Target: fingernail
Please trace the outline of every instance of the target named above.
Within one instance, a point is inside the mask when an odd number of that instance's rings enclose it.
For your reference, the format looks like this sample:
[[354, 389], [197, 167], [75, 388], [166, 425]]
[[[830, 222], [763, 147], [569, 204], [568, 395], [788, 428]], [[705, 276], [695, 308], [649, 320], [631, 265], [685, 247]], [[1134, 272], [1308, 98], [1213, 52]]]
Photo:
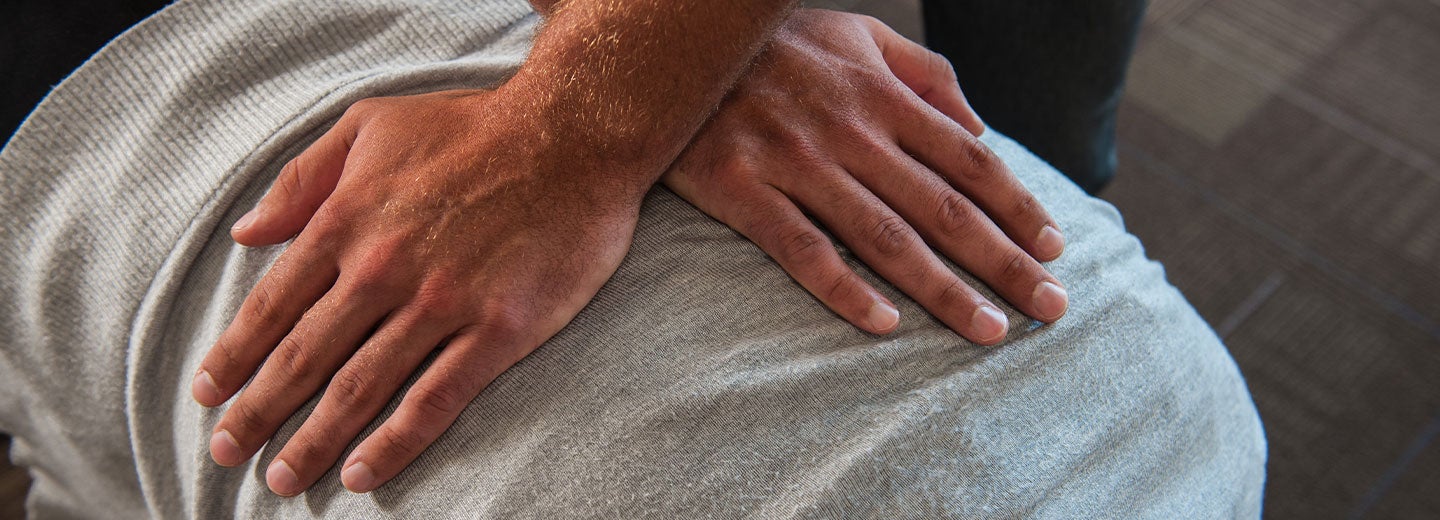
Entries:
[[236, 222], [232, 228], [232, 231], [239, 231], [249, 227], [255, 221], [258, 216], [258, 207], [251, 210], [244, 215]]
[[892, 331], [898, 324], [899, 318], [899, 312], [894, 306], [877, 298], [872, 304], [868, 313], [868, 319], [873, 330], [879, 332], [884, 333]]
[[341, 477], [343, 485], [349, 490], [356, 493], [366, 493], [373, 490], [375, 479], [372, 469], [365, 462], [357, 462], [342, 471]]
[[1004, 338], [1008, 326], [1008, 321], [1004, 314], [997, 309], [988, 305], [982, 305], [975, 311], [972, 321], [973, 333], [980, 343], [991, 344]]
[[1052, 226], [1047, 225], [1041, 231], [1036, 240], [1036, 252], [1042, 257], [1047, 260], [1058, 258], [1063, 252], [1065, 245], [1065, 241], [1063, 236], [1057, 229]]
[[1068, 294], [1064, 289], [1053, 283], [1047, 281], [1039, 284], [1036, 288], [1033, 295], [1033, 305], [1041, 320], [1048, 322], [1053, 321], [1063, 316], [1068, 307]]
[[213, 379], [208, 372], [202, 369], [197, 372], [192, 382], [192, 397], [199, 403], [205, 406], [213, 406], [222, 401], [218, 387]]
[[301, 491], [297, 475], [289, 465], [283, 460], [276, 459], [268, 468], [266, 474], [267, 483], [272, 492], [282, 496], [288, 497], [297, 495]]
[[213, 460], [217, 463], [223, 466], [232, 466], [237, 465], [244, 461], [244, 455], [233, 436], [227, 431], [222, 429], [214, 433], [210, 441], [210, 450]]

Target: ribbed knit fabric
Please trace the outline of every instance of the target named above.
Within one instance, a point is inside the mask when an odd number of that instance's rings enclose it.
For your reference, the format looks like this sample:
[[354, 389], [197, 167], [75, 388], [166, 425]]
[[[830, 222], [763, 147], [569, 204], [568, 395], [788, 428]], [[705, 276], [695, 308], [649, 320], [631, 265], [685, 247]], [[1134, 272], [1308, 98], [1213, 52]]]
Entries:
[[[1265, 451], [1259, 422], [1239, 374], [1221, 344], [1120, 225], [1118, 214], [1000, 135], [986, 138], [1064, 225], [1070, 248], [1050, 268], [1071, 290], [1071, 313], [1057, 325], [1039, 326], [1011, 310], [1012, 332], [1003, 347], [988, 349], [966, 343], [862, 267], [862, 273], [901, 306], [902, 328], [885, 338], [861, 333], [824, 309], [753, 245], [661, 189], [648, 198], [632, 252], [620, 270], [575, 322], [484, 391], [446, 435], [397, 480], [368, 496], [344, 492], [335, 469], [300, 498], [279, 498], [265, 490], [264, 469], [279, 449], [272, 442], [249, 465], [226, 470], [208, 460], [208, 436], [220, 413], [194, 404], [187, 389], [199, 361], [283, 246], [247, 250], [231, 242], [226, 231], [263, 193], [282, 165], [322, 133], [353, 102], [364, 97], [497, 85], [522, 61], [537, 20], [522, 1], [391, 0], [359, 2], [185, 0], [164, 10], [115, 40], [50, 94], [0, 154], [0, 429], [15, 436], [13, 458], [36, 478], [27, 506], [35, 516], [104, 518], [473, 517], [1054, 517], [1254, 517], [1259, 511]], [[282, 428], [277, 441], [292, 435], [308, 408]]]

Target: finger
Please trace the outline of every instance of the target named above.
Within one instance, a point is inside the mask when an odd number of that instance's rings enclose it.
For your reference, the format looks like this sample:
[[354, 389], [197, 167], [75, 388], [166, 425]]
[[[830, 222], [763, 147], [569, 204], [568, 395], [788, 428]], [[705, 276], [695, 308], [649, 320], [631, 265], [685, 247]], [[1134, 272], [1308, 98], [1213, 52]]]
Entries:
[[896, 214], [847, 172], [836, 171], [824, 176], [824, 181], [801, 187], [779, 186], [780, 190], [817, 218], [875, 271], [909, 295], [958, 334], [978, 344], [992, 345], [1004, 338], [1008, 325], [1003, 313], [960, 279], [936, 257], [906, 221]]
[[407, 392], [394, 414], [389, 417], [350, 454], [341, 471], [342, 482], [347, 489], [359, 493], [368, 492], [393, 479], [443, 434], [472, 400], [502, 372], [519, 360], [529, 350], [504, 348], [508, 343], [504, 338], [491, 338], [477, 333], [463, 332], [450, 341], [418, 380]]
[[955, 189], [971, 200], [1017, 244], [1037, 260], [1048, 261], [1058, 258], [1064, 250], [1064, 238], [1058, 225], [1034, 196], [1016, 177], [999, 157], [978, 139], [943, 118], [930, 116], [918, 124], [898, 125], [896, 141], [905, 152], [913, 156], [929, 169], [938, 173]]
[[336, 463], [346, 447], [380, 412], [422, 362], [452, 332], [448, 326], [438, 326], [435, 320], [419, 311], [403, 312], [390, 316], [378, 330], [334, 375], [315, 409], [266, 470], [267, 482], [271, 490], [282, 496], [292, 496], [312, 486]]
[[317, 210], [336, 188], [354, 137], [351, 124], [344, 118], [340, 122], [300, 154], [285, 164], [271, 188], [255, 207], [238, 221], [231, 230], [232, 238], [241, 244], [251, 247], [281, 243], [296, 235], [305, 227]]
[[199, 404], [212, 407], [221, 405], [237, 392], [255, 373], [261, 364], [307, 309], [331, 289], [338, 275], [338, 270], [333, 263], [318, 256], [307, 244], [299, 243], [286, 250], [246, 297], [234, 319], [207, 353], [192, 381], [192, 395]]
[[723, 216], [722, 221], [755, 243], [778, 263], [798, 283], [834, 312], [855, 326], [875, 334], [885, 334], [897, 329], [899, 322], [899, 313], [894, 304], [856, 274], [841, 258], [830, 240], [804, 216], [795, 203], [771, 186], [760, 184], [758, 188], [745, 192], [744, 212], [728, 212], [710, 207], [709, 199], [701, 197], [686, 197], [707, 214]]
[[892, 73], [913, 92], [928, 104], [976, 136], [983, 134], [985, 126], [968, 102], [960, 87], [952, 65], [945, 57], [901, 36], [888, 26], [877, 20], [869, 19], [868, 27], [885, 61]]
[[1064, 315], [1068, 305], [1068, 297], [1061, 285], [1045, 268], [1004, 234], [986, 214], [934, 173], [897, 148], [892, 148], [890, 153], [874, 155], [873, 161], [852, 167], [850, 171], [867, 171], [858, 178], [883, 201], [913, 225], [927, 243], [937, 248], [964, 269], [976, 276], [1021, 311], [1041, 321], [1052, 322]]
[[211, 456], [220, 465], [231, 466], [241, 464], [262, 447], [287, 419], [318, 391], [322, 385], [343, 363], [390, 308], [383, 293], [378, 294], [369, 287], [346, 283], [342, 280], [313, 307], [279, 343], [250, 384], [212, 429]]

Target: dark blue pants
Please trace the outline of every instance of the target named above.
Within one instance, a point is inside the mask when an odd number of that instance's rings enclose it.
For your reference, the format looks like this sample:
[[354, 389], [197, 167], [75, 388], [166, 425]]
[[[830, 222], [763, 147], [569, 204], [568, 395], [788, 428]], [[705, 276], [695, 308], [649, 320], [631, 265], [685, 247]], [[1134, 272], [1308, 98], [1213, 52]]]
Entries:
[[1122, 92], [1124, 76], [1146, 4], [1145, 0], [923, 0], [927, 46], [950, 59], [969, 102], [988, 125], [1022, 143], [1093, 195], [1113, 177], [1115, 166], [1115, 113]]

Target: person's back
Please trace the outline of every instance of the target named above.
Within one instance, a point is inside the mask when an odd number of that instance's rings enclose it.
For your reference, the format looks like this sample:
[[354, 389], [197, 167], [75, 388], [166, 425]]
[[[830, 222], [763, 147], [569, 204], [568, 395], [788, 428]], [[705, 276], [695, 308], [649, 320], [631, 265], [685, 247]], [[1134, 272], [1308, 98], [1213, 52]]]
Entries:
[[[1011, 332], [1001, 347], [986, 348], [967, 343], [857, 264], [910, 318], [892, 335], [877, 337], [854, 329], [820, 305], [752, 244], [660, 188], [650, 194], [627, 261], [578, 319], [485, 390], [435, 446], [390, 485], [365, 496], [344, 492], [334, 469], [301, 498], [283, 499], [266, 490], [265, 467], [307, 412], [302, 410], [250, 464], [229, 470], [211, 463], [206, 440], [221, 411], [195, 406], [188, 391], [198, 361], [281, 248], [245, 249], [229, 240], [222, 225], [251, 207], [285, 162], [357, 98], [435, 90], [482, 78], [498, 83], [522, 59], [534, 21], [523, 3], [465, 7], [417, 0], [403, 9], [277, 2], [228, 6], [198, 2], [174, 6], [114, 43], [52, 95], [0, 155], [4, 225], [0, 317], [0, 429], [16, 435], [15, 458], [37, 476], [29, 506], [42, 516], [265, 517], [342, 516], [785, 516], [1132, 517], [1255, 516], [1259, 511], [1265, 447], [1254, 408], [1226, 350], [1121, 226], [1116, 213], [1001, 136], [986, 139], [1067, 229], [1066, 255], [1048, 267], [1068, 285], [1072, 300], [1067, 319], [1041, 328], [1010, 310]], [[226, 48], [257, 35], [289, 35], [264, 59], [240, 63], [227, 59]], [[451, 26], [487, 36], [458, 38]]]

